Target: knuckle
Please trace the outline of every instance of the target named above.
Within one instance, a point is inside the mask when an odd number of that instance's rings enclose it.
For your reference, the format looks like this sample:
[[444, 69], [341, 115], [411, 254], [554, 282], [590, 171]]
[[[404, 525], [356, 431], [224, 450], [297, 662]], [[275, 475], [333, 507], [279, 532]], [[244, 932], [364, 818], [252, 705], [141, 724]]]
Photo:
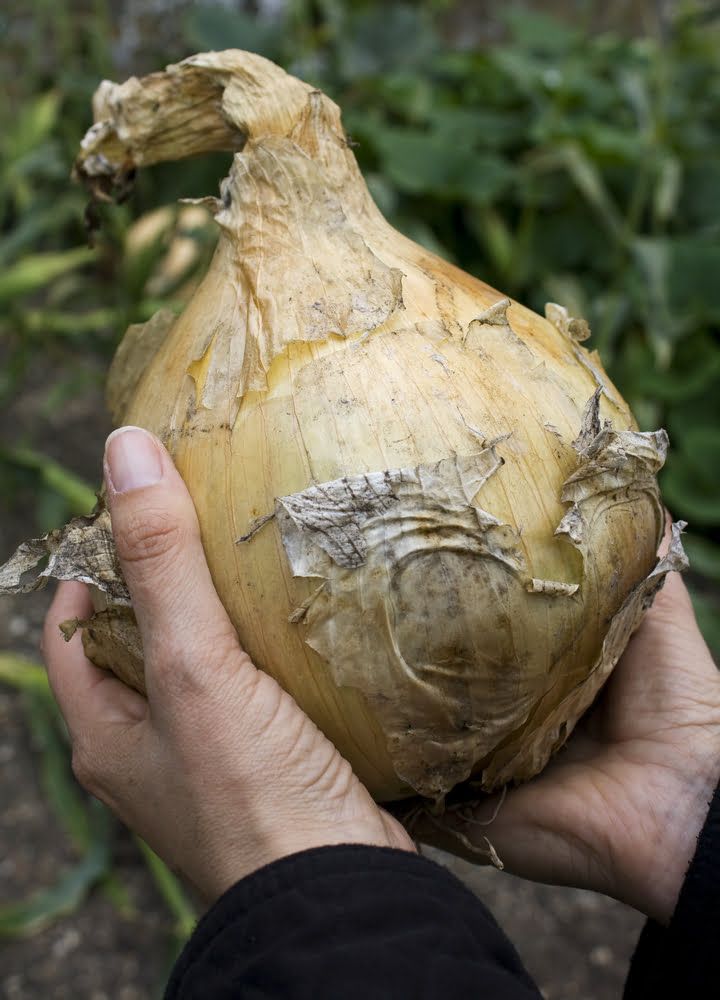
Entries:
[[210, 626], [200, 629], [203, 640], [191, 649], [179, 644], [176, 638], [165, 637], [161, 647], [153, 651], [153, 670], [155, 677], [164, 686], [171, 689], [185, 700], [216, 693], [223, 689], [226, 682], [233, 679], [240, 665], [246, 671], [244, 659], [250, 660], [239, 647], [235, 630], [228, 621], [226, 628], [214, 629]]
[[150, 564], [160, 562], [171, 553], [176, 551], [181, 547], [186, 533], [182, 526], [170, 512], [154, 509], [143, 509], [128, 515], [120, 531], [116, 533], [115, 541], [120, 559], [127, 563]]

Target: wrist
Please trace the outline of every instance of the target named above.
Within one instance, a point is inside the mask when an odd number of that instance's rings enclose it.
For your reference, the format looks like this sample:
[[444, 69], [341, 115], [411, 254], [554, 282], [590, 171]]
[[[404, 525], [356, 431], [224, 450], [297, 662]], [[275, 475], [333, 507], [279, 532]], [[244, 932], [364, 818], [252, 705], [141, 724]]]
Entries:
[[720, 758], [716, 750], [709, 759], [702, 761], [695, 758], [695, 768], [684, 773], [672, 773], [654, 800], [648, 800], [648, 824], [638, 821], [634, 849], [618, 860], [615, 891], [610, 894], [634, 907], [661, 925], [669, 926], [688, 870], [697, 850], [697, 846], [720, 775]]
[[417, 853], [415, 843], [400, 824], [370, 800], [370, 807], [365, 815], [357, 815], [347, 820], [316, 822], [309, 816], [278, 815], [255, 817], [254, 821], [247, 818], [243, 828], [244, 833], [234, 845], [228, 843], [226, 831], [201, 858], [198, 872], [185, 872], [206, 902], [211, 903], [233, 885], [256, 871], [284, 858], [318, 848], [352, 844], [396, 849]]
[[286, 836], [274, 837], [266, 852], [268, 863], [281, 857], [299, 853], [309, 849], [350, 844], [398, 849], [417, 854], [416, 845], [408, 833], [396, 820], [374, 803], [366, 816], [356, 818], [351, 821], [300, 828], [296, 825]]

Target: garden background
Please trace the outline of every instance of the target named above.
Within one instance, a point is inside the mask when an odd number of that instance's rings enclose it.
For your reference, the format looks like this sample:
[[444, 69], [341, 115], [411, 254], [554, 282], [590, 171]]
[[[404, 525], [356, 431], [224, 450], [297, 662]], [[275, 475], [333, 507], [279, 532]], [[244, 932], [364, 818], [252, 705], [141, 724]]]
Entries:
[[[672, 514], [688, 521], [689, 582], [702, 628], [716, 652], [720, 644], [720, 4], [649, 2], [494, 4], [438, 0], [421, 4], [319, 0], [267, 0], [258, 3], [84, 0], [11, 2], [0, 11], [0, 500], [0, 562], [22, 541], [93, 507], [107, 420], [101, 386], [115, 345], [129, 323], [145, 320], [162, 305], [180, 310], [213, 251], [214, 225], [201, 210], [180, 210], [176, 199], [215, 193], [231, 159], [223, 154], [145, 170], [125, 204], [101, 207], [92, 246], [88, 246], [85, 193], [69, 180], [77, 145], [91, 121], [90, 97], [101, 78], [121, 80], [205, 49], [236, 47], [257, 51], [325, 90], [338, 102], [373, 195], [393, 224], [413, 238], [540, 312], [549, 299], [590, 320], [592, 341], [643, 429], [668, 428], [672, 448], [660, 482]], [[172, 955], [193, 925], [193, 904], [163, 866], [80, 793], [68, 772], [65, 740], [38, 664], [37, 639], [48, 597], [44, 594], [0, 604], [0, 997], [110, 997], [130, 1000], [156, 997]], [[453, 863], [494, 908], [551, 1000], [617, 997], [640, 920], [630, 910], [587, 893], [547, 889]]]

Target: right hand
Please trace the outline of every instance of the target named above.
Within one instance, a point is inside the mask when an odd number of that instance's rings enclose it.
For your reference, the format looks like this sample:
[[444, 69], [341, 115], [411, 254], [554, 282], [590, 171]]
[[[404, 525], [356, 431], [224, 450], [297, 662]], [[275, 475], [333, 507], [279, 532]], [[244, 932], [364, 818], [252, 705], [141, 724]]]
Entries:
[[[626, 902], [664, 925], [669, 923], [720, 773], [720, 675], [697, 625], [688, 593], [679, 575], [672, 572], [644, 618], [594, 708], [581, 720], [567, 745], [538, 778], [509, 791], [502, 805], [494, 795], [470, 812], [470, 824], [449, 812], [444, 819], [484, 851], [486, 835], [508, 871], [533, 880], [592, 889]], [[460, 846], [459, 840], [429, 825], [415, 831], [420, 839], [477, 860]], [[497, 818], [488, 823], [498, 806]]]
[[209, 901], [254, 870], [290, 854], [325, 845], [356, 843], [415, 850], [405, 829], [377, 805], [333, 745], [268, 674], [256, 669], [243, 649], [214, 588], [204, 553], [193, 502], [167, 451], [156, 438], [135, 428], [112, 434], [106, 452], [106, 483], [115, 543], [142, 637], [148, 701], [85, 658], [79, 634], [66, 644], [58, 627], [65, 619], [89, 617], [93, 609], [84, 584], [61, 583], [46, 620], [44, 648], [50, 682], [70, 732], [75, 773], [87, 789], [103, 801]]

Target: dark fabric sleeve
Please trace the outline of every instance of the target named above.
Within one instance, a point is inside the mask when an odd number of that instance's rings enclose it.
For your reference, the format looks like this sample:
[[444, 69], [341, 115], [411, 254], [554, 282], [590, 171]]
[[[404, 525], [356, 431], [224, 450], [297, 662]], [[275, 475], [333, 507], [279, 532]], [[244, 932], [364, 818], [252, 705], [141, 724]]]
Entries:
[[660, 1000], [664, 998], [689, 998], [701, 1000], [720, 996], [720, 784], [714, 794], [695, 854], [684, 881], [670, 925], [666, 928], [650, 920], [644, 927], [632, 960], [623, 1000]]
[[231, 888], [202, 919], [171, 973], [165, 1000], [215, 1000], [271, 998], [286, 1000], [427, 1000], [468, 997], [498, 1000], [537, 1000], [540, 996], [514, 949], [487, 909], [451, 874], [432, 861], [404, 851], [358, 845], [321, 848], [286, 857], [250, 875]]

